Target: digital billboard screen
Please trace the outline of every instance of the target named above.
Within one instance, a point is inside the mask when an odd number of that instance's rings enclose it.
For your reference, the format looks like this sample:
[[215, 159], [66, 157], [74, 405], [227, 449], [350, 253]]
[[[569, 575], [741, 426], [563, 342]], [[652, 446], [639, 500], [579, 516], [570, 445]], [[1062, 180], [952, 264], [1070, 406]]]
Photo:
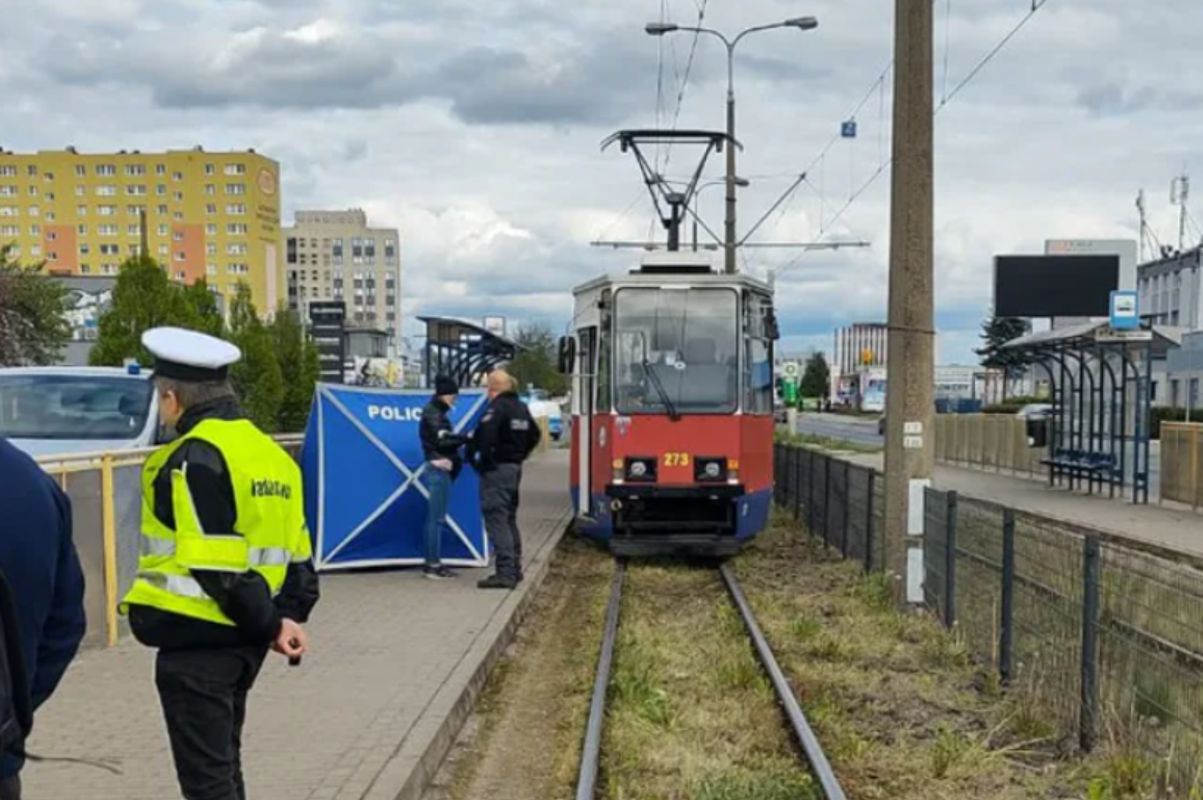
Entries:
[[994, 281], [994, 314], [999, 317], [1107, 317], [1110, 312], [1110, 293], [1118, 288], [1120, 264], [1119, 255], [1040, 255], [1036, 256], [997, 256], [995, 260]]

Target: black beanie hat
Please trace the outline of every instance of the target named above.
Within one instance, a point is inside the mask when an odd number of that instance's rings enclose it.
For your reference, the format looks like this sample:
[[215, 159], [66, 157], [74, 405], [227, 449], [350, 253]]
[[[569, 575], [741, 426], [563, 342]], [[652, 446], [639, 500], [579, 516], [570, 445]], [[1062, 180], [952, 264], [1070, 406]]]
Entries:
[[438, 375], [435, 380], [435, 394], [439, 396], [450, 395], [459, 395], [459, 385], [451, 378], [444, 375]]

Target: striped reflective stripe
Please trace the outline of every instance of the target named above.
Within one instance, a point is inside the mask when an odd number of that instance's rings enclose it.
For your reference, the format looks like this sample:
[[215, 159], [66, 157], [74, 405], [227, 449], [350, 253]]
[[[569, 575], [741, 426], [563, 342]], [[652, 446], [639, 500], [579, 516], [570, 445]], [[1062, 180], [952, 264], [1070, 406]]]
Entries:
[[208, 595], [197, 581], [191, 577], [165, 574], [157, 572], [143, 571], [138, 574], [138, 578], [157, 588], [179, 596], [191, 599], [210, 599]]
[[148, 535], [143, 533], [140, 539], [140, 554], [143, 556], [170, 556], [175, 554], [175, 540], [171, 539]]
[[251, 547], [249, 553], [249, 562], [251, 566], [280, 566], [287, 565], [292, 562], [292, 557], [289, 551], [283, 548], [257, 548]]

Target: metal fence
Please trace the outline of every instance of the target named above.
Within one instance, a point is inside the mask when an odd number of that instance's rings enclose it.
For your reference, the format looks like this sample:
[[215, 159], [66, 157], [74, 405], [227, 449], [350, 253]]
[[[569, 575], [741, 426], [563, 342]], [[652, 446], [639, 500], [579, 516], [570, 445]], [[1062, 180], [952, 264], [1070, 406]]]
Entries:
[[1203, 504], [1203, 424], [1163, 422], [1161, 426], [1160, 439], [1161, 488], [1160, 495], [1162, 499], [1189, 504], [1196, 510]]
[[[979, 664], [1008, 688], [1033, 735], [1062, 736], [1088, 751], [1102, 739], [1139, 755], [1159, 793], [1187, 797], [1203, 791], [1203, 560], [1093, 529], [930, 488], [924, 497], [925, 602], [944, 624], [958, 632]], [[832, 546], [871, 569], [881, 568], [882, 479], [870, 470], [816, 452], [778, 444], [776, 450], [777, 502]]]
[[[39, 463], [57, 482], [71, 501], [74, 539], [85, 577], [85, 609], [88, 619], [84, 646], [115, 645], [126, 626], [117, 613], [117, 603], [133, 582], [137, 569], [141, 523], [141, 476], [142, 466], [153, 449], [39, 458]], [[301, 436], [280, 436], [276, 440], [295, 457], [300, 457]]]

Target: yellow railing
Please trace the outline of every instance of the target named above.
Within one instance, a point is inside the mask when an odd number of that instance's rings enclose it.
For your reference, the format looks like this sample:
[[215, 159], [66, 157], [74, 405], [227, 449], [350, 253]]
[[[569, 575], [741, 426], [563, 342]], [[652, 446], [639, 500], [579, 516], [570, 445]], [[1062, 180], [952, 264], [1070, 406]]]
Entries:
[[937, 462], [1015, 473], [1037, 474], [1044, 471], [1040, 461], [1045, 451], [1041, 448], [1034, 448], [1029, 445], [1025, 419], [1016, 416], [985, 414], [940, 414], [935, 419], [935, 449]]
[[1162, 422], [1160, 439], [1161, 479], [1161, 499], [1190, 504], [1196, 511], [1203, 503], [1203, 424], [1194, 423]]
[[[137, 548], [140, 529], [140, 476], [142, 465], [155, 448], [145, 448], [41, 457], [36, 459], [46, 472], [55, 478], [72, 503], [75, 542], [85, 574], [85, 605], [89, 621], [86, 641], [92, 645], [115, 645], [120, 637], [121, 623], [116, 610], [120, 596], [132, 581], [137, 567]], [[300, 435], [275, 436], [278, 442], [296, 456], [304, 439]]]

